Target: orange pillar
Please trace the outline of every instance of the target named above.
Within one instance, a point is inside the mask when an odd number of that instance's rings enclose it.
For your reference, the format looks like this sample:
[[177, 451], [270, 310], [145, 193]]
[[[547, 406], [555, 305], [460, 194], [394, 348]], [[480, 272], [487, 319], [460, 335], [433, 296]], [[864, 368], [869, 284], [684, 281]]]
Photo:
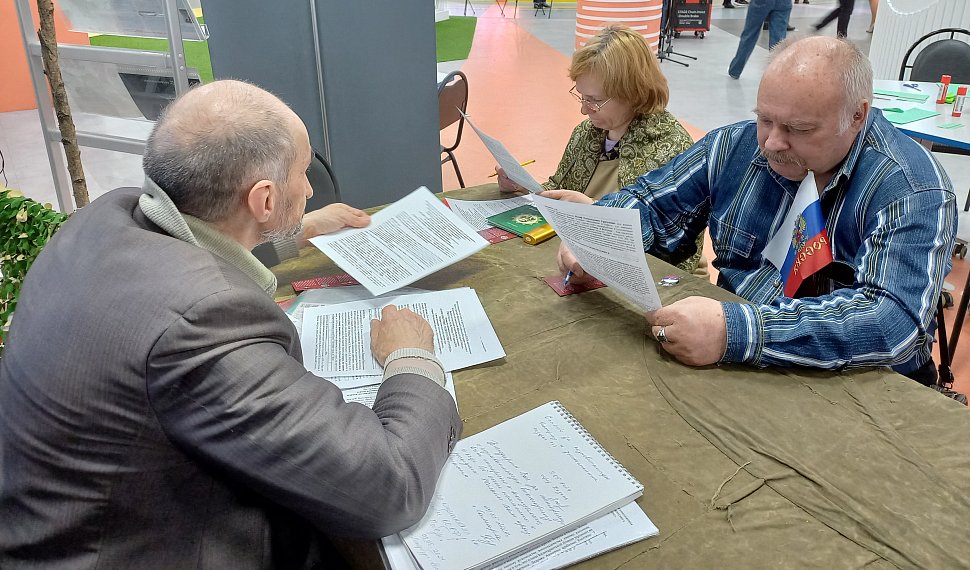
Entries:
[[576, 13], [576, 48], [582, 47], [588, 40], [604, 27], [611, 24], [623, 24], [639, 32], [656, 53], [658, 47], [662, 8], [662, 0], [577, 0]]
[[[0, 90], [0, 112], [34, 109], [36, 105], [35, 95], [32, 85], [15, 6], [13, 0], [1, 0], [0, 5], [0, 76], [2, 83]], [[69, 31], [70, 25], [59, 8], [55, 7], [55, 26], [59, 43], [80, 44], [85, 45], [89, 43], [88, 34]], [[39, 20], [35, 2], [31, 1], [35, 29], [39, 29]]]

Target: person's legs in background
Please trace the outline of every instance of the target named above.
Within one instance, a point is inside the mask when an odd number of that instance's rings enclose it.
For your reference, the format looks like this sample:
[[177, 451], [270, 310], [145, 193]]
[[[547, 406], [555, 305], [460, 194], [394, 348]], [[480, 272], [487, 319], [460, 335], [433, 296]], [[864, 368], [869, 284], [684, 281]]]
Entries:
[[769, 29], [769, 49], [771, 49], [777, 44], [786, 38], [790, 16], [792, 9], [792, 4], [790, 0], [774, 0], [774, 6], [767, 16], [767, 21]]
[[831, 22], [837, 18], [837, 36], [846, 38], [848, 25], [854, 6], [854, 0], [840, 0], [839, 6], [831, 11], [821, 20], [813, 26], [816, 31], [820, 31]]
[[[792, 26], [788, 23], [790, 21], [791, 5], [789, 3], [788, 15], [786, 18], [786, 30], [789, 32], [796, 31], [797, 29], [796, 27]], [[769, 24], [770, 16], [765, 22], [762, 27], [763, 30], [769, 30]], [[774, 45], [772, 42], [770, 45]]]
[[729, 66], [729, 75], [735, 79], [739, 78], [756, 44], [761, 31], [762, 25], [777, 0], [751, 0], [745, 20], [745, 25], [741, 34], [737, 51]]
[[819, 21], [813, 25], [815, 31], [819, 31], [822, 29], [838, 17], [840, 13], [841, 7], [837, 7], [832, 10], [824, 17]]
[[837, 35], [840, 37], [847, 37], [849, 21], [853, 11], [855, 0], [840, 0], [837, 27]]
[[867, 29], [867, 33], [873, 33], [875, 23], [879, 0], [869, 0], [869, 2], [871, 13], [871, 20], [869, 28]]

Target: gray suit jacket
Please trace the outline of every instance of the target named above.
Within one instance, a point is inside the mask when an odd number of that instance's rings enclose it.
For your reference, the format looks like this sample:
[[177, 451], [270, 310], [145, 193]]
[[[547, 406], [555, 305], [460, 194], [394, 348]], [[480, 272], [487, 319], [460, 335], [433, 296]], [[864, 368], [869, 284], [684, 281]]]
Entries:
[[417, 523], [428, 506], [439, 473], [462, 427], [453, 401], [446, 391], [424, 377], [402, 374], [385, 381], [373, 409], [344, 403], [339, 389], [305, 370], [295, 329], [275, 303], [244, 273], [210, 252], [168, 236], [143, 215], [137, 204], [139, 189], [121, 189], [105, 195], [73, 216], [46, 246], [27, 276], [0, 369], [0, 568], [260, 568], [304, 566], [317, 533], [376, 538]]

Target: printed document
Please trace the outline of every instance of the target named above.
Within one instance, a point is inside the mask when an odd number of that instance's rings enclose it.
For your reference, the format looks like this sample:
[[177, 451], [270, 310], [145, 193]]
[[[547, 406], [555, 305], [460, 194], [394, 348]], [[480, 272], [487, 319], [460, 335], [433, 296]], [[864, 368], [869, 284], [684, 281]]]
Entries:
[[488, 242], [483, 238], [462, 219], [450, 210], [425, 187], [421, 187], [372, 216], [372, 223], [367, 228], [348, 228], [335, 233], [311, 238], [310, 242], [364, 286], [375, 296], [403, 287], [471, 255], [487, 246]]
[[325, 378], [383, 373], [382, 367], [372, 355], [370, 333], [372, 319], [379, 318], [381, 309], [388, 304], [409, 309], [427, 319], [434, 333], [435, 352], [448, 372], [504, 357], [505, 353], [475, 291], [468, 287], [448, 290], [367, 300], [307, 308], [304, 312], [301, 339], [305, 366], [310, 371]]
[[526, 195], [506, 199], [496, 200], [472, 201], [447, 199], [452, 211], [459, 215], [477, 231], [487, 230], [493, 227], [485, 218], [505, 212], [532, 202], [531, 195]]
[[526, 189], [533, 194], [544, 191], [542, 187], [528, 172], [520, 163], [506, 148], [500, 141], [485, 134], [473, 123], [468, 115], [463, 113], [465, 118], [503, 170], [510, 179]]
[[[330, 287], [306, 290], [297, 296], [286, 312], [296, 327], [298, 332], [302, 334], [303, 313], [309, 308], [376, 298], [361, 285], [349, 285], [351, 286]], [[406, 287], [376, 297], [398, 297], [402, 295], [430, 292], [426, 289]]]
[[[356, 402], [372, 408], [376, 399], [377, 393], [381, 385], [382, 376], [370, 376], [371, 383], [348, 389], [342, 389], [343, 397], [346, 402]], [[455, 401], [457, 406], [457, 400], [452, 373], [446, 371], [445, 376], [445, 388]], [[341, 380], [341, 376], [330, 381]], [[333, 382], [339, 386], [339, 383]]]
[[536, 206], [577, 259], [584, 270], [623, 295], [646, 311], [654, 311], [662, 307], [654, 280], [645, 260], [639, 212], [635, 209], [615, 208], [570, 202], [535, 196], [534, 201]]

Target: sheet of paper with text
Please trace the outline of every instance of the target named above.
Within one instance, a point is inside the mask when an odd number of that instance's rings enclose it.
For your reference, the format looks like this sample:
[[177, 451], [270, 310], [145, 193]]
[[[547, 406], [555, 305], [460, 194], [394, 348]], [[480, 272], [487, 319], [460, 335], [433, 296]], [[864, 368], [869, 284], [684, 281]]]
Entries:
[[400, 288], [465, 258], [486, 247], [488, 243], [463, 219], [451, 211], [425, 187], [421, 187], [372, 216], [371, 224], [365, 228], [346, 229], [327, 235], [311, 238], [310, 242], [373, 294], [378, 295]]
[[[435, 352], [447, 371], [455, 370], [504, 357], [505, 353], [475, 291], [469, 287], [428, 293], [389, 297], [332, 305], [307, 308], [304, 313], [301, 340], [305, 367], [313, 373], [326, 378], [341, 376], [373, 375], [382, 373], [382, 367], [373, 357], [370, 347], [370, 320], [380, 317], [380, 311], [385, 305], [393, 304], [401, 308], [407, 308], [427, 319], [434, 333]], [[337, 382], [343, 388], [350, 386]]]
[[646, 311], [654, 311], [662, 306], [653, 277], [647, 265], [644, 253], [639, 212], [635, 209], [615, 208], [569, 202], [534, 196], [534, 202], [536, 206], [578, 260], [583, 269], [623, 295]]
[[505, 212], [532, 202], [530, 194], [506, 199], [495, 200], [474, 201], [447, 199], [452, 210], [464, 219], [477, 231], [486, 230], [493, 227], [485, 218]]
[[500, 141], [485, 134], [473, 123], [467, 114], [464, 114], [465, 118], [487, 148], [510, 179], [525, 188], [531, 193], [535, 194], [544, 190], [540, 184], [536, 181], [520, 163], [506, 148]]

